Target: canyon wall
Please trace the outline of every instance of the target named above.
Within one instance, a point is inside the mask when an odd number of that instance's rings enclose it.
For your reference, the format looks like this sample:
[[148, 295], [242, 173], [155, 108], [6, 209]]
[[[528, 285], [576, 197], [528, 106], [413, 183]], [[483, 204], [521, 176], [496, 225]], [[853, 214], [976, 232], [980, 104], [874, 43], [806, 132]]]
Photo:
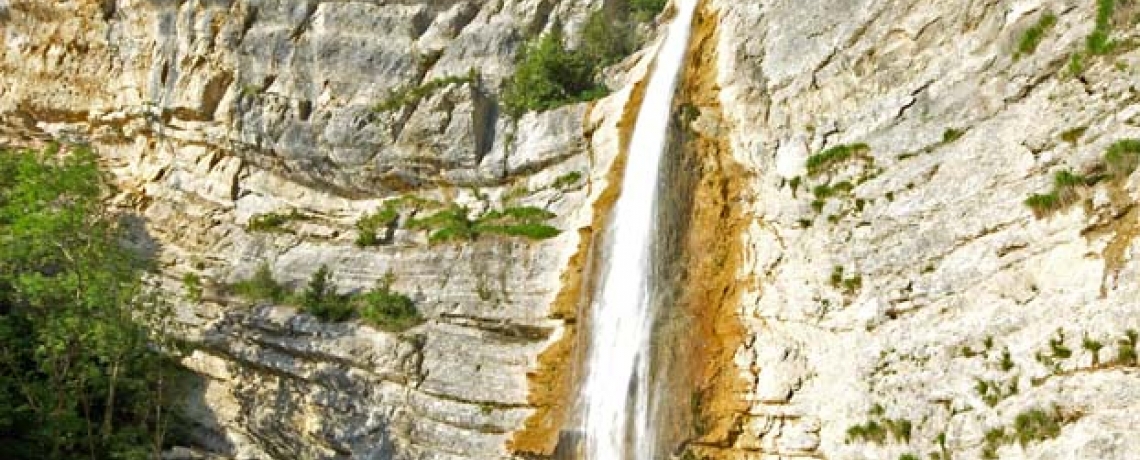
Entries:
[[[92, 143], [122, 190], [114, 204], [134, 214], [163, 267], [158, 281], [176, 298], [178, 332], [198, 347], [184, 362], [201, 377], [191, 397], [199, 448], [229, 458], [492, 459], [546, 457], [572, 411], [581, 299], [589, 286], [590, 244], [617, 189], [615, 174], [655, 41], [608, 72], [616, 91], [607, 98], [513, 119], [501, 113], [496, 99], [525, 39], [561, 23], [573, 29], [598, 2], [555, 1], [15, 0], [0, 2], [0, 141], [26, 146], [49, 139]], [[1140, 176], [1106, 161], [1105, 152], [1120, 140], [1140, 138], [1140, 8], [1123, 0], [1099, 27], [1097, 1], [911, 0], [704, 1], [701, 7], [677, 108], [674, 182], [692, 190], [674, 190], [678, 284], [668, 317], [693, 327], [674, 333], [683, 370], [674, 370], [673, 451], [683, 458], [744, 459], [813, 458], [1133, 458], [1140, 453], [1140, 378], [1128, 330], [1140, 329], [1140, 267], [1135, 260]], [[221, 287], [251, 275], [263, 263], [283, 282], [298, 287], [323, 264], [343, 292], [365, 290], [391, 273], [394, 289], [410, 295], [427, 321], [399, 334], [352, 322], [328, 324], [288, 307], [238, 300]], [[357, 248], [355, 221], [406, 193], [467, 206], [477, 213], [510, 205], [542, 207], [554, 213], [559, 236], [539, 241], [488, 235], [470, 242], [432, 244], [423, 232], [397, 227], [377, 247]], [[1063, 201], [1035, 211], [1025, 200], [1051, 191], [1061, 170], [1084, 177], [1064, 185]], [[295, 211], [300, 216], [272, 232], [250, 231], [251, 217]], [[190, 272], [207, 281], [201, 300], [184, 295], [180, 280]], [[1092, 54], [1086, 39], [1105, 24], [1115, 46]]]

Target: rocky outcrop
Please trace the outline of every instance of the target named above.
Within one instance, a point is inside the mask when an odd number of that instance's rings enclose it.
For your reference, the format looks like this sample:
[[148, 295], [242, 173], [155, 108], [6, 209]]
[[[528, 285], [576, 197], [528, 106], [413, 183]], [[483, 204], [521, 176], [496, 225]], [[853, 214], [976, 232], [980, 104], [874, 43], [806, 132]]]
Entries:
[[[6, 83], [0, 91], [0, 136], [5, 144], [25, 145], [49, 138], [91, 143], [100, 152], [122, 192], [115, 203], [140, 216], [163, 270], [160, 282], [176, 303], [178, 332], [196, 347], [183, 363], [202, 377], [190, 397], [200, 447], [238, 459], [299, 458], [488, 459], [510, 457], [506, 440], [535, 413], [527, 378], [542, 351], [565, 336], [573, 319], [550, 310], [579, 247], [580, 229], [594, 222], [592, 202], [603, 193], [616, 148], [617, 121], [582, 104], [511, 120], [499, 116], [495, 97], [524, 40], [556, 23], [575, 25], [593, 3], [538, 0], [482, 2], [275, 1], [177, 2], [76, 0], [61, 2], [16, 1], [0, 3], [0, 63]], [[394, 289], [410, 296], [427, 322], [402, 333], [385, 332], [356, 322], [325, 324], [290, 307], [247, 302], [226, 294], [225, 285], [248, 277], [266, 263], [279, 281], [296, 289], [320, 266], [328, 265], [341, 292], [360, 292], [391, 274]], [[378, 247], [357, 248], [355, 222], [405, 192], [470, 207], [474, 213], [511, 206], [537, 206], [558, 216], [548, 223], [561, 230], [559, 237], [541, 241], [486, 235], [472, 242], [430, 245], [423, 231], [393, 229]], [[256, 215], [300, 215], [270, 232], [251, 231], [247, 224]], [[205, 296], [185, 295], [181, 280], [188, 273], [205, 281]]]
[[[745, 262], [735, 275], [746, 291], [736, 309], [748, 332], [736, 358], [750, 386], [747, 410], [718, 415], [736, 418], [738, 430], [718, 439], [703, 439], [702, 453], [717, 458], [899, 458], [903, 454], [941, 458], [1011, 458], [1132, 458], [1140, 449], [1133, 436], [1140, 370], [1117, 354], [1129, 348], [1126, 330], [1140, 328], [1135, 235], [1138, 174], [1125, 174], [1080, 187], [1075, 205], [1036, 217], [1024, 200], [1050, 190], [1054, 173], [1065, 170], [1091, 176], [1099, 173], [1109, 144], [1140, 135], [1136, 6], [1120, 1], [1111, 22], [1115, 48], [1103, 57], [1086, 53], [1086, 40], [1096, 25], [1097, 2], [997, 1], [884, 2], [880, 1], [738, 2], [711, 0], [705, 12], [716, 16], [720, 104], [734, 158], [753, 174], [747, 213], [752, 223], [743, 237]], [[854, 145], [855, 158], [813, 175], [804, 167], [809, 157], [840, 145]], [[1044, 29], [1034, 51], [1023, 48], [1032, 27]]]

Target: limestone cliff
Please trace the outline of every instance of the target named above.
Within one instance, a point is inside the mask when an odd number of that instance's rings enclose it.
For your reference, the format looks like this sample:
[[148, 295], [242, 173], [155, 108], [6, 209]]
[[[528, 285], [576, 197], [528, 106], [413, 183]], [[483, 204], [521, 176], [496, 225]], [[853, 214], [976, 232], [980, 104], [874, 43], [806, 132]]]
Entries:
[[[676, 209], [677, 319], [697, 326], [671, 336], [685, 342], [672, 438], [688, 458], [744, 459], [809, 458], [1136, 458], [1140, 453], [1140, 369], [1126, 355], [1140, 329], [1140, 265], [1135, 261], [1140, 175], [1108, 164], [1104, 152], [1120, 140], [1140, 138], [1140, 9], [1135, 1], [983, 0], [898, 1], [894, 0], [703, 1], [677, 109]], [[602, 227], [648, 51], [629, 58], [611, 78], [618, 90], [605, 99], [514, 119], [500, 115], [495, 99], [524, 39], [557, 23], [573, 26], [601, 2], [538, 0], [461, 1], [197, 0], [14, 0], [0, 2], [0, 141], [21, 145], [52, 138], [93, 143], [123, 190], [116, 203], [139, 214], [163, 265], [165, 287], [176, 296], [183, 274], [196, 273], [215, 287], [246, 277], [262, 262], [294, 286], [327, 263], [343, 291], [366, 289], [390, 272], [428, 320], [399, 335], [355, 323], [327, 324], [287, 307], [244, 304], [213, 288], [199, 301], [179, 297], [180, 332], [200, 347], [185, 363], [203, 377], [194, 397], [201, 447], [232, 458], [495, 459], [550, 454], [573, 401], [577, 305], [588, 286], [591, 236]], [[482, 210], [511, 203], [548, 208], [561, 235], [539, 242], [490, 236], [468, 243], [430, 244], [420, 232], [397, 229], [379, 247], [357, 248], [355, 221], [405, 191]], [[1026, 198], [1051, 191], [1061, 170], [1083, 177], [1063, 190], [1066, 199], [1035, 211]], [[296, 211], [301, 217], [270, 233], [248, 231], [251, 216]], [[1106, 32], [1114, 46], [1088, 44], [1096, 32]]]

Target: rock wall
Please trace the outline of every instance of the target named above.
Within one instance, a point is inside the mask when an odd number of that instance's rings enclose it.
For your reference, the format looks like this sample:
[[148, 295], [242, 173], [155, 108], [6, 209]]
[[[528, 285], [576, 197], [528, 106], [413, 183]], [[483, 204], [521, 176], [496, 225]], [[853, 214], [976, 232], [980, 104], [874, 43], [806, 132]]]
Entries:
[[[986, 458], [1133, 458], [1140, 453], [1136, 437], [1140, 369], [1118, 354], [1129, 347], [1126, 331], [1140, 327], [1135, 205], [1140, 174], [1123, 174], [1083, 182], [1071, 191], [1073, 204], [1038, 216], [1024, 203], [1030, 195], [1049, 192], [1055, 172], [1069, 170], [1092, 178], [1103, 173], [1105, 149], [1120, 139], [1140, 137], [1140, 32], [1135, 2], [1118, 2], [1110, 22], [1115, 48], [1103, 57], [1086, 52], [1086, 39], [1096, 26], [1097, 1], [876, 1], [741, 2], [709, 0], [705, 13], [718, 16], [716, 78], [733, 157], [753, 174], [739, 283], [748, 288], [736, 310], [748, 333], [735, 359], [752, 388], [744, 397], [748, 409], [718, 415], [735, 418], [738, 429], [718, 439], [706, 439], [699, 453], [716, 458]], [[853, 146], [854, 156], [812, 175], [806, 167], [809, 157], [841, 145]], [[1018, 51], [1034, 26], [1044, 29], [1035, 50]]]
[[[620, 89], [607, 99], [510, 120], [497, 110], [496, 96], [524, 38], [562, 22], [572, 27], [601, 2], [538, 0], [456, 1], [307, 1], [13, 0], [0, 2], [0, 142], [23, 145], [50, 138], [90, 142], [102, 153], [122, 190], [115, 203], [139, 215], [164, 268], [160, 282], [173, 294], [187, 272], [210, 281], [202, 302], [181, 298], [177, 311], [181, 334], [200, 346], [185, 362], [203, 377], [192, 398], [202, 447], [232, 458], [495, 459], [549, 455], [572, 410], [578, 305], [589, 282], [590, 240], [604, 222], [649, 53], [636, 54], [610, 75]], [[1105, 175], [1104, 151], [1119, 139], [1140, 138], [1140, 33], [1137, 3], [1119, 0], [1108, 22], [1115, 47], [1103, 56], [1083, 51], [1097, 21], [1097, 2], [1048, 0], [806, 0], [801, 2], [704, 0], [678, 105], [678, 182], [694, 184], [690, 195], [676, 190], [680, 281], [671, 316], [694, 326], [674, 335], [688, 346], [671, 416], [670, 449], [689, 458], [742, 459], [813, 458], [1136, 458], [1140, 372], [1126, 356], [1129, 329], [1140, 329], [1137, 174]], [[554, 212], [560, 237], [540, 242], [487, 236], [466, 244], [429, 244], [422, 232], [396, 230], [380, 248], [357, 248], [354, 222], [405, 191], [482, 210], [507, 204], [541, 206]], [[326, 263], [343, 292], [366, 289], [391, 272], [397, 290], [410, 294], [428, 321], [401, 335], [354, 323], [326, 324], [287, 307], [239, 302], [217, 287], [246, 277], [265, 262], [282, 281], [296, 286]], [[1066, 169], [1085, 176], [1056, 211], [1034, 213], [1024, 201], [1053, 187], [1053, 174]], [[304, 216], [271, 233], [248, 231], [251, 216], [294, 210]], [[808, 171], [809, 157], [842, 145], [850, 156]], [[573, 171], [584, 177], [567, 187], [554, 184]]]
[[[178, 332], [197, 347], [184, 363], [202, 377], [190, 397], [199, 447], [235, 459], [306, 458], [453, 459], [512, 458], [506, 443], [514, 431], [539, 413], [527, 381], [540, 353], [566, 336], [574, 320], [551, 309], [578, 252], [582, 233], [595, 220], [592, 203], [606, 191], [627, 89], [602, 102], [603, 112], [583, 103], [511, 121], [499, 116], [495, 97], [524, 40], [556, 23], [574, 26], [594, 3], [539, 0], [478, 2], [294, 1], [28, 1], [0, 2], [0, 64], [5, 84], [0, 86], [0, 143], [24, 146], [51, 139], [91, 143], [101, 154], [121, 190], [114, 203], [140, 218], [140, 236], [154, 248], [163, 270], [158, 280], [176, 303]], [[560, 236], [542, 241], [492, 236], [461, 244], [430, 244], [422, 231], [397, 229], [377, 248], [357, 248], [355, 221], [405, 193], [470, 207], [474, 213], [507, 206], [538, 206], [555, 213]], [[328, 265], [341, 292], [360, 292], [391, 273], [395, 290], [410, 295], [427, 322], [401, 334], [385, 332], [357, 322], [328, 324], [284, 306], [246, 302], [226, 293], [225, 285], [248, 277], [266, 263], [279, 281], [297, 289], [319, 266]], [[250, 231], [249, 219], [270, 212], [303, 216], [269, 232]], [[188, 273], [206, 281], [201, 301], [185, 294], [181, 279]]]

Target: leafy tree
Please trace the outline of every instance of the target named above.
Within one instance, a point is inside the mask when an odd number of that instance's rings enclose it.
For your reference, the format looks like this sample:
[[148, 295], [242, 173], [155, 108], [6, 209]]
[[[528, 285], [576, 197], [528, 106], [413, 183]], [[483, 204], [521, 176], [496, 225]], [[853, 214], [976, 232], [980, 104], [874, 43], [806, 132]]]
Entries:
[[157, 456], [166, 443], [177, 380], [171, 359], [154, 351], [153, 345], [173, 350], [174, 343], [160, 333], [166, 325], [160, 302], [144, 293], [141, 277], [150, 267], [142, 256], [121, 245], [125, 235], [115, 216], [104, 209], [103, 199], [109, 192], [91, 151], [77, 147], [63, 155], [54, 146], [40, 153], [0, 151], [0, 459], [142, 458]]

